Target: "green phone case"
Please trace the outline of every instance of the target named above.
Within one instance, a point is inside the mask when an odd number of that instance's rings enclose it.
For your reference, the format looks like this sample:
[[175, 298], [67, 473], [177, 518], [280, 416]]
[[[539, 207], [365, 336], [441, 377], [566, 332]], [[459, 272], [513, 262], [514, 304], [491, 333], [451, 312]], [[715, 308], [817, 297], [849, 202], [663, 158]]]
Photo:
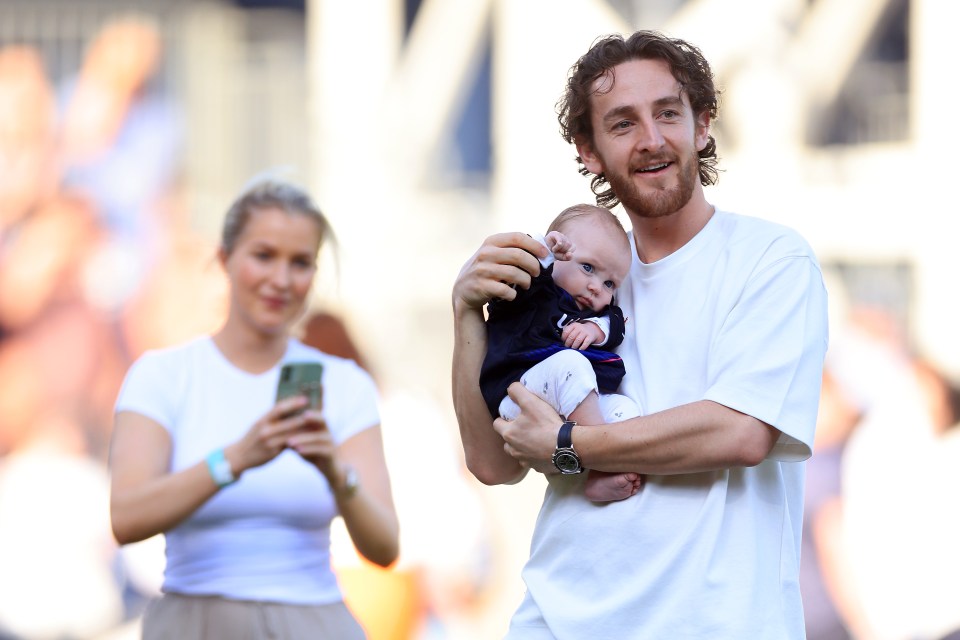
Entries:
[[277, 390], [277, 401], [296, 395], [305, 395], [310, 401], [309, 407], [316, 409], [320, 409], [322, 405], [322, 377], [323, 365], [315, 362], [295, 362], [284, 364], [281, 369]]

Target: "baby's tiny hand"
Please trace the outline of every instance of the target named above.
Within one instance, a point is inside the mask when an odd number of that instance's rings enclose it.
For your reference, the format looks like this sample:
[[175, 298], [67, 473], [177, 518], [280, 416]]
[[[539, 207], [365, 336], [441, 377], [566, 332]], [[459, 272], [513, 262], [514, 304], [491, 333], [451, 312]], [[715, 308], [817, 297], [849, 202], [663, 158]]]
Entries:
[[584, 350], [588, 348], [593, 344], [602, 342], [605, 338], [604, 333], [596, 323], [587, 321], [588, 322], [573, 322], [564, 327], [562, 334], [562, 338], [565, 346], [569, 348], [580, 350]]
[[562, 233], [558, 231], [551, 231], [546, 235], [545, 240], [548, 247], [552, 252], [556, 260], [566, 261], [571, 259], [575, 251], [575, 245]]

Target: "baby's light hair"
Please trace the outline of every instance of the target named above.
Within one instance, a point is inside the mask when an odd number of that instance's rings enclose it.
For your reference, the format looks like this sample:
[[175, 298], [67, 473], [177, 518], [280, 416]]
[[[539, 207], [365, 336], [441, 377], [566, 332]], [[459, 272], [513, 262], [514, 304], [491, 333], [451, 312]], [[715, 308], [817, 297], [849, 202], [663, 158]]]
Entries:
[[625, 245], [629, 247], [629, 241], [626, 236], [626, 231], [618, 217], [607, 208], [581, 203], [565, 208], [552, 222], [546, 232], [557, 231], [564, 232], [564, 228], [572, 221], [588, 217], [593, 218], [598, 222], [623, 235]]

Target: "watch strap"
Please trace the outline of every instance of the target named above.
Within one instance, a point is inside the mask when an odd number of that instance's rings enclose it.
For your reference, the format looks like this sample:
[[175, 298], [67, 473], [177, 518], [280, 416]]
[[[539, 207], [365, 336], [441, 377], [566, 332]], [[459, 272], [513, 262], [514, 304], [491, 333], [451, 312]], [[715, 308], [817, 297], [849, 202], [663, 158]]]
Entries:
[[572, 448], [572, 428], [578, 424], [574, 421], [567, 420], [563, 422], [558, 432], [557, 449]]
[[360, 485], [359, 476], [355, 468], [351, 465], [345, 465], [342, 482], [336, 493], [342, 499], [348, 500], [355, 496], [359, 489]]
[[558, 432], [558, 445], [551, 459], [555, 467], [564, 475], [577, 474], [582, 473], [584, 469], [577, 453], [573, 447], [572, 442], [572, 429], [577, 423], [573, 421], [564, 421]]

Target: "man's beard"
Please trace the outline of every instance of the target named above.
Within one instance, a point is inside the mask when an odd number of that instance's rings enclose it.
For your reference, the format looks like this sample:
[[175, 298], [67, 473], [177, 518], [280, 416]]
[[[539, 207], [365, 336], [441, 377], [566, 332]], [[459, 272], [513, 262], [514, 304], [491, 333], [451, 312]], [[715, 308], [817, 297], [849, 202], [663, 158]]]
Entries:
[[671, 215], [688, 203], [692, 196], [699, 176], [699, 160], [695, 157], [679, 164], [678, 182], [675, 186], [650, 192], [641, 193], [631, 178], [632, 174], [625, 174], [617, 172], [609, 172], [605, 174], [612, 189], [627, 211], [643, 218], [657, 218]]

